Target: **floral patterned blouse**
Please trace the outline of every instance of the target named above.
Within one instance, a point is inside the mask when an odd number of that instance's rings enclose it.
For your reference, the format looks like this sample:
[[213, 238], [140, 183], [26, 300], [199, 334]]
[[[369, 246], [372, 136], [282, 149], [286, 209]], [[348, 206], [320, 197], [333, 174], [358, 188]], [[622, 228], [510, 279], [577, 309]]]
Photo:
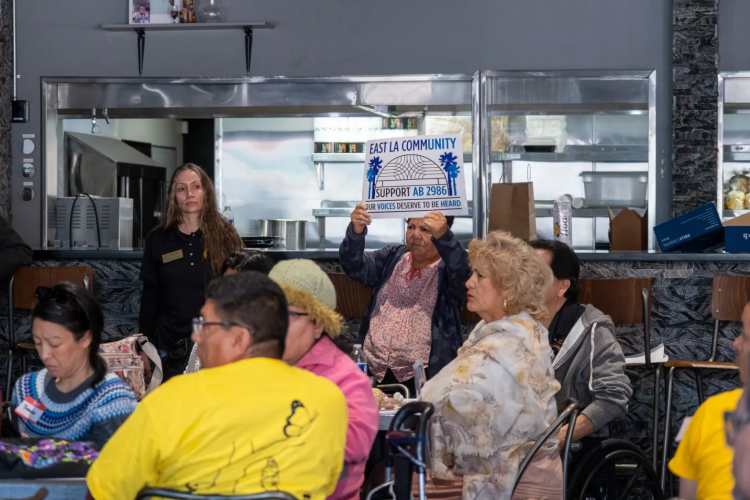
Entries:
[[413, 268], [411, 252], [406, 252], [398, 263], [390, 277], [378, 294], [371, 317], [369, 330], [364, 347], [370, 372], [378, 381], [382, 381], [389, 367], [399, 381], [403, 382], [414, 376], [413, 364], [420, 359], [428, 366], [432, 340], [432, 318], [438, 294], [440, 260], [424, 268]]
[[[481, 321], [458, 352], [458, 357], [424, 385], [421, 399], [435, 404], [436, 412], [432, 422], [432, 476], [441, 479], [454, 480], [463, 475], [463, 500], [510, 499], [520, 463], [534, 443], [558, 416], [554, 394], [561, 388], [554, 376], [547, 330], [526, 312], [488, 324]], [[544, 452], [557, 453], [557, 439], [554, 435], [539, 452], [542, 457]]]

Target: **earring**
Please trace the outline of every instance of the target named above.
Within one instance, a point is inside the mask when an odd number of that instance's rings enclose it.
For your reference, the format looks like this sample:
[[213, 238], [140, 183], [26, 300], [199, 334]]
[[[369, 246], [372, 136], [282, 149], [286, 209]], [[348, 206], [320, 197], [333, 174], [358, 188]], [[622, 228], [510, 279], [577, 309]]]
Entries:
[[507, 310], [507, 299], [504, 299], [503, 307]]

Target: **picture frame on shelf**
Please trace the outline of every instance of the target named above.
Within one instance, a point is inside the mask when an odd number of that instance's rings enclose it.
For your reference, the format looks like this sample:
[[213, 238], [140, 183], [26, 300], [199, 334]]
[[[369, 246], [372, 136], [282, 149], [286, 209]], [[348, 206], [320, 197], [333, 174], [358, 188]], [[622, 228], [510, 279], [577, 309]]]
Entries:
[[129, 24], [151, 24], [151, 6], [152, 0], [129, 0]]

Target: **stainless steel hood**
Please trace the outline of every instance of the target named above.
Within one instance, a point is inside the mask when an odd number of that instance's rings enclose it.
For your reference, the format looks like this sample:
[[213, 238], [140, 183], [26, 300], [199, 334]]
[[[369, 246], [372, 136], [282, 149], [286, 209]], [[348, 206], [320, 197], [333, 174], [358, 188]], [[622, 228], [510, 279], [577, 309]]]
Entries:
[[133, 200], [133, 245], [138, 248], [142, 247], [146, 236], [160, 221], [166, 206], [166, 168], [152, 159], [121, 141], [113, 138], [79, 133], [66, 132], [64, 136], [65, 154], [65, 189], [67, 197], [85, 193], [106, 198], [127, 198]]
[[65, 132], [65, 141], [67, 185], [66, 191], [68, 195], [74, 195], [85, 192], [91, 195], [107, 197], [117, 197], [117, 176], [131, 176], [130, 171], [137, 170], [141, 171], [157, 168], [165, 172], [165, 167], [118, 139], [102, 136], [69, 132]]

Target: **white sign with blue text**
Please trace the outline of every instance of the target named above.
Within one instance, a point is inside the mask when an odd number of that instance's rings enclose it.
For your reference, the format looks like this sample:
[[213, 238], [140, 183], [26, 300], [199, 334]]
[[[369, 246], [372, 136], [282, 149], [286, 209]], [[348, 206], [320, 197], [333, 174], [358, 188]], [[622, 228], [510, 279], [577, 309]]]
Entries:
[[466, 195], [461, 134], [447, 135], [417, 136], [367, 141], [365, 148], [365, 173], [363, 183], [363, 202], [372, 218], [399, 218], [420, 217], [432, 211], [439, 211], [448, 216], [469, 216]]

